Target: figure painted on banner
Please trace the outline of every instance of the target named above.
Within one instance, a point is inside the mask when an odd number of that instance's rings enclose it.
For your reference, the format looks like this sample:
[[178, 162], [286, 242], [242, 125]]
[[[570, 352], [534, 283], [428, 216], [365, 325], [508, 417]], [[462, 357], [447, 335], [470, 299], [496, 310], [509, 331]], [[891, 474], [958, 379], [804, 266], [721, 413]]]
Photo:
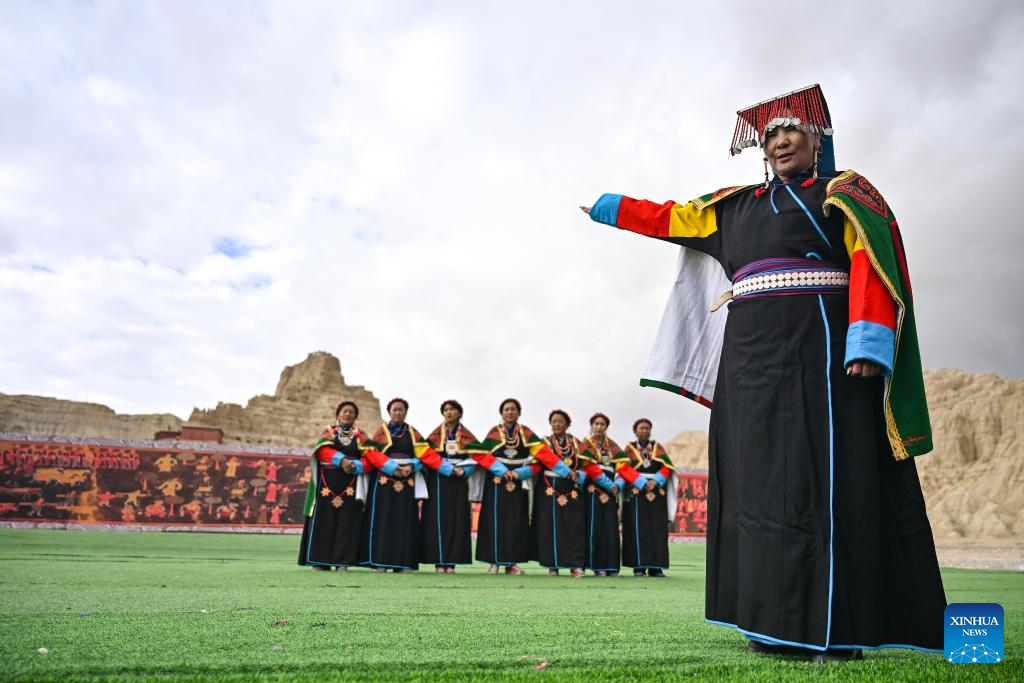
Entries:
[[616, 461], [616, 483], [625, 491], [622, 514], [622, 561], [625, 566], [632, 567], [634, 576], [664, 577], [664, 571], [669, 565], [668, 539], [669, 527], [674, 515], [678, 479], [664, 446], [651, 439], [652, 422], [645, 418], [640, 418], [632, 425], [636, 441], [629, 442]]
[[421, 471], [425, 466], [435, 470], [441, 467], [441, 457], [406, 420], [408, 402], [401, 398], [394, 398], [386, 405], [390, 421], [380, 426], [364, 447], [364, 455], [356, 470], [368, 473], [368, 491], [361, 543], [360, 564], [384, 572], [390, 569], [399, 573], [418, 570], [420, 553], [419, 538], [418, 500], [427, 498], [427, 487]]
[[[427, 469], [425, 476], [429, 496], [423, 503], [420, 526], [421, 562], [435, 565], [435, 571], [439, 573], [454, 573], [456, 565], [470, 564], [472, 560], [470, 492], [470, 482], [477, 465], [470, 455], [481, 453], [481, 447], [472, 433], [462, 424], [463, 408], [457, 400], [449, 399], [442, 403], [440, 409], [443, 421], [427, 438], [427, 442], [443, 459], [437, 470]], [[476, 487], [482, 491], [482, 484]], [[479, 476], [473, 480], [479, 482]]]
[[165, 481], [158, 485], [157, 489], [166, 497], [175, 496], [177, 493], [183, 486], [180, 480], [176, 477], [174, 477]]
[[255, 463], [256, 471], [256, 477], [260, 478], [265, 480], [267, 476], [269, 463], [266, 460], [262, 459]]
[[545, 440], [557, 459], [569, 469], [561, 476], [550, 469], [541, 471], [535, 481], [537, 486], [533, 499], [533, 513], [531, 523], [531, 558], [548, 569], [548, 575], [558, 575], [560, 569], [568, 569], [573, 577], [584, 577], [586, 541], [585, 527], [586, 515], [582, 485], [587, 477], [580, 457], [581, 444], [568, 430], [572, 420], [566, 411], [555, 409], [549, 415], [549, 422], [552, 432]]
[[279, 505], [274, 505], [271, 512], [270, 519], [270, 525], [276, 525], [280, 524], [281, 520], [282, 509]]
[[193, 523], [199, 523], [202, 517], [203, 505], [201, 501], [193, 499], [193, 500], [181, 507], [180, 512], [184, 515], [191, 517]]
[[530, 560], [530, 521], [531, 497], [535, 495], [533, 478], [545, 468], [562, 477], [570, 476], [570, 467], [558, 459], [544, 441], [526, 426], [520, 424], [521, 405], [516, 398], [508, 398], [501, 402], [499, 409], [502, 422], [489, 431], [482, 445], [484, 453], [474, 454], [474, 459], [490, 473], [485, 478], [478, 524], [478, 530], [475, 559], [489, 564], [488, 572], [496, 575], [503, 566], [507, 574], [517, 575], [524, 573], [519, 563]]
[[154, 461], [154, 465], [158, 468], [159, 472], [164, 473], [170, 473], [179, 461], [170, 454], [166, 454]]
[[278, 490], [278, 485], [274, 482], [270, 482], [266, 488], [266, 493], [264, 498], [265, 502], [272, 503], [276, 501], [277, 494]]
[[581, 460], [588, 479], [584, 503], [586, 511], [586, 567], [599, 576], [613, 576], [619, 574], [621, 545], [619, 531], [619, 489], [615, 482], [615, 462], [620, 453], [620, 447], [606, 434], [611, 420], [602, 413], [596, 413], [590, 419], [591, 434], [582, 443]]
[[144, 513], [147, 518], [155, 518], [160, 519], [166, 517], [166, 509], [164, 505], [161, 501], [155, 501], [146, 506]]
[[199, 473], [204, 474], [208, 472], [210, 468], [210, 461], [209, 456], [203, 455], [194, 466], [194, 470]]
[[354, 464], [362, 458], [362, 447], [369, 437], [355, 425], [360, 410], [354, 402], [346, 400], [337, 405], [335, 422], [325, 428], [314, 444], [310, 464], [310, 475], [304, 509], [305, 521], [300, 547], [299, 564], [327, 570], [333, 567], [342, 572], [359, 563], [360, 541], [366, 492], [365, 477], [357, 473]]
[[275, 462], [271, 462], [267, 468], [267, 477], [266, 477], [269, 482], [277, 482], [277, 474], [279, 469], [279, 465]]
[[212, 493], [213, 489], [213, 480], [209, 474], [205, 474], [201, 476], [199, 484], [196, 489], [196, 494], [208, 495]]
[[243, 479], [237, 479], [233, 484], [230, 490], [231, 497], [239, 499], [244, 498], [248, 489], [248, 483]]
[[237, 457], [233, 456], [227, 460], [225, 464], [225, 475], [229, 478], [233, 478], [237, 476], [237, 471], [241, 463], [241, 461]]
[[127, 503], [123, 507], [121, 513], [122, 521], [127, 522], [132, 522], [136, 520], [136, 510], [135, 506]]
[[887, 199], [860, 173], [836, 170], [830, 114], [820, 87], [813, 85], [740, 110], [730, 152], [759, 145], [764, 158], [764, 182], [719, 190], [685, 203], [655, 203], [606, 193], [588, 212], [593, 220], [682, 246], [669, 303], [641, 384], [668, 389], [712, 408], [710, 421], [706, 620], [738, 630], [754, 652], [793, 654], [821, 661], [860, 659], [863, 649], [898, 647], [941, 652], [945, 596], [914, 457], [930, 452], [932, 442], [914, 314], [914, 300], [899, 226]]

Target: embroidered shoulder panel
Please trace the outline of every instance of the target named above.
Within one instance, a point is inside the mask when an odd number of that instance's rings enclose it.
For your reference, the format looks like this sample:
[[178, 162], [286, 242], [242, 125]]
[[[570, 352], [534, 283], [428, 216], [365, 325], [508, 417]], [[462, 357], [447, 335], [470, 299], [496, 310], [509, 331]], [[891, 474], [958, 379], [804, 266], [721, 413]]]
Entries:
[[723, 188], [711, 193], [703, 195], [689, 201], [699, 210], [703, 210], [715, 204], [720, 201], [746, 189], [757, 187], [754, 185], [743, 185], [741, 186], [734, 186]]
[[889, 206], [884, 198], [872, 184], [863, 176], [852, 170], [846, 170], [828, 183], [826, 201], [835, 195], [840, 194], [860, 204], [887, 221], [894, 220]]

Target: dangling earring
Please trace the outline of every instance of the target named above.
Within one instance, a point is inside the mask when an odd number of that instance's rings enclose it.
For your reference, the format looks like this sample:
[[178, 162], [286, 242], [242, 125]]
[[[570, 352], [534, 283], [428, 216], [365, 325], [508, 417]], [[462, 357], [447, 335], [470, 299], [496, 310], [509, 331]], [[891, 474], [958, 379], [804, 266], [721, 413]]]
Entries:
[[820, 146], [814, 150], [813, 170], [812, 177], [804, 181], [801, 185], [803, 187], [809, 187], [815, 183], [818, 176], [818, 163]]
[[769, 187], [769, 178], [768, 161], [766, 157], [763, 159], [765, 170], [765, 176], [764, 185], [760, 187], [755, 190], [755, 196], [759, 198], [766, 193]]

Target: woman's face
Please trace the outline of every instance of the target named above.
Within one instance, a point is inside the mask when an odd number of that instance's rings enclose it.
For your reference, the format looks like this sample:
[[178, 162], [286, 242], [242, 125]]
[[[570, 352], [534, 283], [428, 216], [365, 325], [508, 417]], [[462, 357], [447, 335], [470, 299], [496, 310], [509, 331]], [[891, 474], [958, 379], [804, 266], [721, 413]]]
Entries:
[[506, 424], [513, 424], [519, 419], [519, 411], [514, 403], [510, 402], [506, 402], [502, 407], [501, 412], [502, 418]]
[[554, 414], [550, 420], [550, 424], [553, 434], [557, 436], [561, 436], [565, 433], [568, 426], [564, 416], [560, 414]]
[[461, 416], [460, 412], [455, 407], [448, 403], [443, 409], [442, 414], [447, 424], [453, 424], [457, 423]]
[[397, 424], [404, 422], [407, 410], [406, 405], [401, 402], [394, 402], [388, 410], [391, 421]]
[[643, 422], [636, 427], [635, 434], [640, 442], [644, 442], [649, 441], [652, 429], [650, 424]]
[[339, 423], [345, 425], [352, 424], [356, 418], [356, 413], [353, 407], [349, 405], [346, 405], [342, 407], [337, 416]]
[[817, 137], [791, 127], [777, 127], [766, 135], [763, 149], [765, 156], [780, 179], [787, 181], [801, 172], [810, 168], [813, 163], [814, 151], [818, 144]]
[[595, 437], [604, 437], [609, 424], [602, 418], [596, 418], [591, 425], [592, 433]]

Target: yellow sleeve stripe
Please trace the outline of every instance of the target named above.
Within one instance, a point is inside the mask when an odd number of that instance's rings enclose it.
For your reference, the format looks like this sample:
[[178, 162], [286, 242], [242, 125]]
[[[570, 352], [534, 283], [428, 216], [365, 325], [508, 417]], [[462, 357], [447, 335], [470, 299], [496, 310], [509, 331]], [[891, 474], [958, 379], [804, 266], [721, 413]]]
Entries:
[[853, 254], [864, 249], [863, 245], [854, 227], [848, 218], [844, 218], [844, 241], [849, 257], [852, 259]]
[[717, 231], [716, 210], [700, 210], [691, 203], [683, 205], [676, 204], [672, 209], [670, 214], [669, 237], [689, 237], [704, 238]]

